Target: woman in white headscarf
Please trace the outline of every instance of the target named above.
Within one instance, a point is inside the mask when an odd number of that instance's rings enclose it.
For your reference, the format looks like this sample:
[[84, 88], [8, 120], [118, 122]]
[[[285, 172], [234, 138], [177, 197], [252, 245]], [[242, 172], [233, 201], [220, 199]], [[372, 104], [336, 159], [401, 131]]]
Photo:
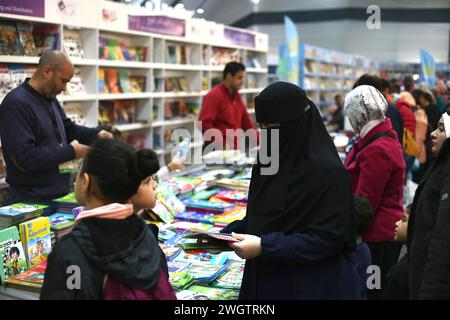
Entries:
[[[397, 262], [401, 245], [393, 241], [395, 236], [395, 224], [402, 216], [404, 211], [402, 199], [403, 195], [403, 187], [405, 176], [405, 166], [402, 150], [392, 126], [390, 119], [385, 117], [385, 112], [387, 108], [387, 102], [382, 93], [372, 86], [362, 85], [357, 87], [348, 94], [345, 100], [344, 109], [354, 130], [360, 137], [346, 158], [345, 165], [352, 181], [353, 193], [368, 199], [373, 207], [375, 213], [373, 221], [363, 235], [362, 240], [367, 243], [371, 251], [372, 264], [381, 267], [381, 288], [383, 288], [388, 269]], [[368, 299], [378, 299], [382, 293], [382, 290], [369, 290]]]
[[439, 121], [437, 129], [431, 133], [432, 143], [432, 152], [438, 157], [423, 178], [416, 192], [408, 223], [409, 284], [410, 288], [410, 299], [450, 299], [450, 274], [447, 269], [450, 264], [450, 148], [450, 116], [445, 112]]

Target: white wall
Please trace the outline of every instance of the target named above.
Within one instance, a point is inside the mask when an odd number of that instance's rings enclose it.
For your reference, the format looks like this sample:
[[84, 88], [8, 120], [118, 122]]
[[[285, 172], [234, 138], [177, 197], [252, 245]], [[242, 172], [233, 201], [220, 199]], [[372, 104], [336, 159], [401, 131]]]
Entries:
[[[297, 24], [300, 34], [300, 41], [323, 47], [362, 55], [380, 61], [419, 62], [419, 49], [423, 48], [429, 51], [438, 62], [447, 62], [448, 56], [450, 24], [424, 23], [404, 23], [382, 22], [382, 30], [369, 30], [363, 21], [334, 21]], [[260, 0], [259, 4], [254, 6], [247, 0], [207, 0], [204, 14], [205, 19], [230, 25], [253, 12], [283, 12], [288, 15], [290, 11], [356, 7], [363, 8], [375, 3], [381, 7], [381, 19], [383, 19], [383, 8], [450, 8], [449, 0], [329, 0]], [[284, 41], [284, 27], [282, 23], [275, 25], [256, 25], [248, 28], [259, 32], [268, 33], [271, 54], [278, 55], [278, 45]]]
[[[361, 55], [378, 61], [419, 62], [419, 50], [423, 48], [430, 52], [435, 58], [437, 62], [447, 62], [448, 56], [450, 24], [412, 23], [381, 23], [382, 30], [369, 30], [363, 21], [342, 21], [335, 21], [297, 24], [301, 42], [327, 48]], [[285, 42], [284, 25], [261, 25], [255, 26], [251, 28], [269, 35], [270, 54], [277, 54], [279, 44]]]

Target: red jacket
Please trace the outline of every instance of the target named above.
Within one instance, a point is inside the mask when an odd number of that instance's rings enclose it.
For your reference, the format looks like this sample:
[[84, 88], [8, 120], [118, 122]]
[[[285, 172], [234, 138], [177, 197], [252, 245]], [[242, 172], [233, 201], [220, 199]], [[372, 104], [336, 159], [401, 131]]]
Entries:
[[381, 137], [372, 142], [357, 154], [355, 160], [349, 164], [354, 152], [365, 145], [366, 141], [376, 134], [383, 132], [388, 132], [395, 136], [395, 132], [392, 128], [391, 122], [388, 117], [386, 120], [375, 127], [355, 144], [345, 161], [348, 173], [350, 174], [354, 193], [365, 197], [370, 201], [375, 211], [375, 215], [371, 225], [363, 236], [363, 241], [368, 242], [374, 242], [389, 241], [394, 239], [395, 223], [401, 219], [404, 210], [403, 205], [403, 184], [405, 176], [405, 166], [402, 149], [398, 141], [388, 137]]
[[[202, 122], [202, 133], [209, 129], [214, 128], [221, 131], [225, 143], [226, 129], [242, 129], [245, 131], [249, 129], [254, 129], [253, 123], [250, 117], [239, 93], [231, 94], [223, 84], [218, 84], [204, 97], [198, 120]], [[234, 148], [237, 148], [237, 142], [234, 140]]]
[[415, 116], [408, 103], [402, 98], [398, 99], [395, 105], [399, 111], [401, 115], [403, 122], [404, 128], [407, 128], [412, 134], [414, 138], [415, 134], [416, 128], [416, 123]]

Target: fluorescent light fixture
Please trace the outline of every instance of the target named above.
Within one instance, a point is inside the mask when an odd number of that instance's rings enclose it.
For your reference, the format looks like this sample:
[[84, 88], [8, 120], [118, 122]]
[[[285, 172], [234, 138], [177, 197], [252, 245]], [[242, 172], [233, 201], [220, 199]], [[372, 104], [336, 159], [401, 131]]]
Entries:
[[195, 11], [199, 14], [203, 14], [204, 13], [204, 9], [203, 8], [199, 8]]

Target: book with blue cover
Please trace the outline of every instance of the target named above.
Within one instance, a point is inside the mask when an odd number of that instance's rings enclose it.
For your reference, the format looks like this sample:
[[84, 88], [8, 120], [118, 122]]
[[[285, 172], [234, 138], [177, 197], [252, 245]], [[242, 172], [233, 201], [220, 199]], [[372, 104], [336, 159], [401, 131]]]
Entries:
[[221, 213], [228, 210], [232, 209], [235, 205], [232, 203], [227, 203], [213, 202], [205, 200], [197, 199], [186, 199], [185, 201], [184, 199], [184, 204], [188, 210], [199, 211], [205, 211]]
[[176, 215], [175, 218], [179, 220], [195, 222], [206, 223], [213, 224], [212, 219], [218, 215], [215, 213], [207, 212], [189, 211], [185, 211], [181, 213]]
[[32, 219], [41, 215], [43, 211], [48, 206], [36, 204], [16, 203], [11, 205], [0, 207], [0, 229], [15, 225], [27, 220]]

